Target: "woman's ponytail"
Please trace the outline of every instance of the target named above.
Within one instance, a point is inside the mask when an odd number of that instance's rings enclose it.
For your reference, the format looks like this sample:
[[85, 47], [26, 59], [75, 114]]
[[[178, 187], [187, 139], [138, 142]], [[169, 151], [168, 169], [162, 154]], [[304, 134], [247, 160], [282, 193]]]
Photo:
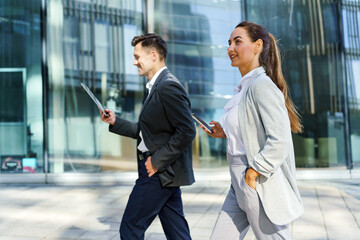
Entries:
[[292, 100], [288, 94], [288, 89], [287, 84], [283, 75], [281, 65], [281, 56], [277, 46], [277, 42], [273, 35], [269, 33], [270, 43], [267, 59], [266, 57], [264, 64], [267, 74], [281, 91], [284, 95], [286, 108], [287, 108], [290, 121], [291, 125], [291, 129], [293, 133], [298, 133], [302, 132], [303, 127], [300, 121], [300, 117], [298, 112], [295, 107]]
[[288, 93], [288, 88], [282, 72], [281, 63], [281, 57], [277, 46], [277, 42], [273, 35], [267, 32], [265, 28], [260, 25], [245, 21], [235, 27], [242, 27], [246, 29], [250, 38], [254, 42], [260, 38], [263, 42], [263, 49], [259, 58], [260, 65], [263, 66], [267, 74], [279, 89], [280, 89], [284, 96], [286, 108], [287, 108], [292, 132], [297, 133], [302, 132], [303, 127], [300, 121], [300, 117], [298, 112], [295, 107]]

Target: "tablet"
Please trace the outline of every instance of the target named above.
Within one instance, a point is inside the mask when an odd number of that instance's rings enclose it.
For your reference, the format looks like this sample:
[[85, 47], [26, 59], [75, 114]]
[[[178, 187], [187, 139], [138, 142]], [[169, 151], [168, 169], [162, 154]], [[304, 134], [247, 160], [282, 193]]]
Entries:
[[192, 115], [193, 119], [197, 122], [202, 126], [207, 129], [210, 133], [213, 133], [214, 132], [212, 128], [207, 124], [198, 116], [194, 113], [192, 113]]
[[97, 106], [106, 117], [108, 117], [108, 114], [105, 113], [105, 110], [103, 106], [100, 102], [95, 96], [89, 88], [83, 83], [81, 83], [81, 85], [87, 93]]

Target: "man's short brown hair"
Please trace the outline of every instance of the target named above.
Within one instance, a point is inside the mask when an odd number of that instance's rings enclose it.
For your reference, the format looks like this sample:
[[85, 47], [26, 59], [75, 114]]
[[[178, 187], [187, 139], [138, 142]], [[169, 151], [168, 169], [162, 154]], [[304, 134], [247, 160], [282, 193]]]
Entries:
[[160, 60], [166, 59], [167, 51], [167, 45], [165, 41], [158, 35], [156, 34], [150, 33], [148, 34], [136, 36], [133, 38], [131, 43], [134, 47], [139, 43], [141, 43], [141, 46], [147, 48], [152, 48], [156, 49], [156, 50], [160, 56]]

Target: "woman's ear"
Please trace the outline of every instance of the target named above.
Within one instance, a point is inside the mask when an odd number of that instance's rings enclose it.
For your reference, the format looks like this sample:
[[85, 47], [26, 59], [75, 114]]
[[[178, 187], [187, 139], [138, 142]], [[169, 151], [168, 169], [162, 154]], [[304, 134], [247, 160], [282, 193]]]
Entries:
[[263, 40], [261, 39], [257, 39], [255, 42], [255, 47], [256, 53], [258, 53], [262, 51], [263, 44]]

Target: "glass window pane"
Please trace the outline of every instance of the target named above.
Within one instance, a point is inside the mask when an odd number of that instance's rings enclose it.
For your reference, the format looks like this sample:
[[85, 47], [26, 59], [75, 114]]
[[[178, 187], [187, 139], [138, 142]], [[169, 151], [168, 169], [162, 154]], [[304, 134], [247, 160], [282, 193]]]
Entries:
[[43, 172], [44, 163], [43, 152], [43, 119], [42, 98], [41, 51], [40, 12], [41, 8], [40, 1], [34, 0], [30, 0], [19, 4], [15, 1], [5, 0], [0, 2], [0, 69], [0, 159], [1, 163], [0, 174], [9, 173], [28, 173]]
[[[305, 131], [301, 134], [294, 135], [294, 143], [297, 167], [320, 167], [347, 168], [345, 129], [346, 120], [345, 113], [346, 104], [345, 100], [344, 77], [340, 36], [340, 20], [337, 13], [339, 4], [329, 1], [292, 1], [286, 2], [278, 0], [269, 2], [266, 7], [258, 0], [253, 1], [247, 1], [246, 8], [248, 20], [264, 25], [270, 32], [280, 40], [279, 44], [284, 57], [282, 64], [284, 76], [289, 85], [291, 96], [301, 115]], [[274, 11], [268, 11], [269, 7]]]
[[[223, 112], [223, 107], [233, 93], [233, 89], [239, 82], [241, 77], [237, 69], [232, 68], [227, 53], [228, 39], [233, 29], [240, 21], [241, 17], [241, 1], [196, 1], [192, 0], [186, 1], [154, 0], [155, 6], [154, 15], [157, 16], [154, 21], [155, 32], [164, 37], [168, 44], [168, 50], [167, 65], [169, 69], [182, 83], [186, 88], [189, 93], [192, 104], [192, 110], [206, 121], [219, 120]], [[194, 161], [196, 167], [217, 167], [226, 165], [226, 141], [222, 139], [213, 139], [200, 129], [194, 141]]]
[[93, 1], [73, 0], [69, 1], [55, 0], [48, 2], [48, 23], [49, 93], [49, 118], [48, 123], [49, 135], [49, 169], [51, 173], [72, 172], [94, 172], [128, 170], [136, 170], [136, 141], [128, 138], [113, 134], [108, 131], [108, 125], [101, 121], [98, 109], [89, 97], [80, 86], [81, 82], [86, 83], [105, 107], [113, 110], [120, 116], [129, 120], [137, 120], [143, 96], [144, 79], [138, 76], [136, 67], [132, 65], [133, 59], [133, 50], [131, 43], [133, 36], [140, 34], [144, 28], [143, 23], [142, 1], [119, 1], [115, 0], [107, 1]]
[[351, 147], [350, 154], [352, 162], [351, 166], [357, 169], [360, 167], [360, 145], [360, 80], [359, 82], [360, 71], [360, 10], [359, 12], [360, 3], [352, 1], [345, 1], [342, 5], [343, 36], [345, 55], [345, 68], [347, 80], [347, 86], [350, 128], [350, 143]]

